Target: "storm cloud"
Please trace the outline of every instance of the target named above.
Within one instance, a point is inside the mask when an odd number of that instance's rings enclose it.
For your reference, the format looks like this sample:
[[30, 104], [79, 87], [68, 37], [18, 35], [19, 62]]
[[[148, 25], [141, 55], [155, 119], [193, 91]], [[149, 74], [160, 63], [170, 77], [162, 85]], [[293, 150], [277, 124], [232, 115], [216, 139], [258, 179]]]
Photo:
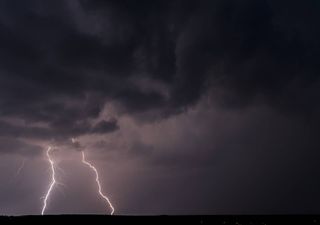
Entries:
[[[4, 157], [30, 157], [39, 156], [49, 144], [59, 149], [91, 150], [93, 159], [101, 162], [102, 171], [110, 171], [110, 179], [114, 182], [108, 184], [124, 213], [130, 213], [132, 207], [139, 213], [164, 213], [167, 205], [171, 205], [170, 212], [193, 212], [192, 205], [200, 212], [248, 212], [258, 206], [263, 207], [253, 212], [301, 212], [301, 206], [312, 198], [300, 184], [305, 183], [320, 187], [311, 177], [318, 175], [319, 167], [314, 159], [318, 158], [320, 144], [317, 136], [319, 132], [320, 66], [320, 5], [318, 1], [234, 0], [157, 0], [151, 1], [111, 0], [30, 1], [2, 0], [0, 4], [0, 154]], [[291, 204], [284, 202], [299, 192], [298, 187], [306, 198]], [[141, 201], [144, 197], [149, 204], [136, 208], [133, 203]], [[132, 178], [120, 180], [114, 171]], [[287, 184], [297, 185], [284, 195]], [[211, 189], [221, 194], [222, 198], [212, 195]], [[162, 182], [171, 184], [172, 190], [164, 187]], [[314, 212], [315, 204], [311, 204], [308, 212]], [[161, 188], [167, 192], [166, 196], [159, 194]], [[283, 196], [280, 203], [273, 196]], [[248, 206], [244, 202], [242, 195], [248, 198]], [[258, 201], [267, 202], [265, 206], [260, 206]], [[186, 185], [189, 180], [195, 180], [194, 184]], [[240, 183], [239, 190], [231, 189]], [[136, 197], [128, 196], [135, 190]], [[153, 172], [158, 175], [159, 181], [153, 176]], [[274, 177], [278, 184], [271, 184]], [[262, 184], [271, 188], [268, 192]], [[194, 195], [194, 199], [187, 199], [189, 195]], [[251, 193], [258, 199], [249, 198]], [[71, 138], [77, 141], [72, 146]], [[230, 200], [233, 195], [237, 203]], [[71, 164], [65, 166], [72, 170]], [[272, 211], [274, 205], [280, 206]], [[155, 195], [158, 201], [152, 201]], [[87, 181], [74, 180], [79, 183]]]
[[[73, 135], [80, 135], [88, 130], [88, 119], [97, 118], [105, 103], [114, 102], [119, 105], [119, 112], [135, 115], [146, 113], [151, 120], [164, 118], [182, 112], [210, 90], [214, 100], [224, 107], [240, 107], [248, 105], [257, 98], [261, 101], [281, 109], [303, 112], [319, 108], [314, 102], [319, 96], [319, 91], [317, 56], [319, 55], [319, 7], [316, 1], [281, 3], [274, 1], [251, 1], [240, 2], [234, 1], [142, 1], [138, 4], [128, 1], [57, 1], [46, 3], [39, 1], [29, 1], [25, 3], [18, 1], [2, 1], [1, 6], [0, 30], [1, 34], [1, 83], [0, 113], [2, 117], [19, 118], [29, 124], [37, 122], [46, 123], [53, 138], [60, 133], [73, 129]], [[31, 126], [30, 133], [35, 133]]]

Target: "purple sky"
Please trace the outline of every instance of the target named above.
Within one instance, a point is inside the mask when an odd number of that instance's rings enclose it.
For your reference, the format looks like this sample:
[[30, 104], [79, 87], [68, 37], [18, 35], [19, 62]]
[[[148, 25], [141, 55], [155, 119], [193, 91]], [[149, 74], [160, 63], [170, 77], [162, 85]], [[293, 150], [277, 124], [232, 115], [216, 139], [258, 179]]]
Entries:
[[88, 160], [98, 169], [103, 191], [114, 205], [116, 214], [234, 214], [319, 213], [320, 188], [319, 139], [320, 87], [318, 58], [320, 53], [320, 5], [316, 0], [298, 1], [254, 0], [236, 1], [215, 0], [185, 1], [179, 0], [131, 1], [127, 0], [109, 1], [90, 0], [50, 1], [32, 0], [28, 1], [2, 0], [0, 6], [0, 214], [11, 215], [40, 214], [45, 194], [50, 183], [50, 165], [45, 157], [48, 146], [53, 147], [52, 157], [56, 164], [56, 179], [60, 184], [55, 185], [47, 205], [46, 214], [82, 213], [109, 213], [105, 203], [98, 195], [94, 172], [81, 163], [81, 151], [85, 152]]

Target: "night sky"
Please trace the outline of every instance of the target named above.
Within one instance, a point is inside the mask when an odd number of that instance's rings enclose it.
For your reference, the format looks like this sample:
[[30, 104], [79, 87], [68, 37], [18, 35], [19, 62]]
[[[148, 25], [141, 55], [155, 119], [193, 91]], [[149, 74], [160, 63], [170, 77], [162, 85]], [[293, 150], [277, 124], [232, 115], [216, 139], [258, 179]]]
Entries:
[[40, 214], [44, 197], [50, 183], [50, 165], [46, 157], [47, 146], [53, 147], [51, 155], [56, 164], [56, 180], [60, 183], [54, 186], [45, 214], [80, 213], [110, 214], [105, 203], [98, 195], [93, 172], [81, 162], [81, 151], [85, 152], [88, 160], [98, 169], [103, 191], [111, 200], [115, 208], [115, 214], [147, 215], [152, 214], [233, 214], [320, 213], [320, 0], [291, 1], [267, 0], [170, 0], [112, 0], [51, 0], [0, 0], [0, 215]]

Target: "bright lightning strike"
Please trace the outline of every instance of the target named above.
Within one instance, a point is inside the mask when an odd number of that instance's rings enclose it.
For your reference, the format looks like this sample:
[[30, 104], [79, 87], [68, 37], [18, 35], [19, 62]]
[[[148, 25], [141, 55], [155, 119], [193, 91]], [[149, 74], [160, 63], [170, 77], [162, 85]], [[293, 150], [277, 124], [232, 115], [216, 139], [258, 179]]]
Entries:
[[50, 155], [51, 147], [48, 147], [48, 149], [46, 153], [48, 161], [49, 161], [51, 168], [51, 182], [46, 194], [44, 198], [42, 212], [41, 210], [41, 215], [44, 215], [45, 210], [47, 206], [47, 201], [50, 196], [50, 194], [56, 182], [55, 177], [55, 166], [54, 162], [51, 158]]
[[96, 182], [98, 186], [98, 190], [99, 194], [108, 204], [111, 210], [111, 214], [112, 216], [114, 212], [114, 208], [108, 197], [103, 194], [101, 190], [101, 186], [100, 184], [98, 172], [96, 168], [91, 164], [87, 161], [86, 161], [84, 152], [82, 150], [82, 162], [88, 166], [95, 172], [96, 178]]

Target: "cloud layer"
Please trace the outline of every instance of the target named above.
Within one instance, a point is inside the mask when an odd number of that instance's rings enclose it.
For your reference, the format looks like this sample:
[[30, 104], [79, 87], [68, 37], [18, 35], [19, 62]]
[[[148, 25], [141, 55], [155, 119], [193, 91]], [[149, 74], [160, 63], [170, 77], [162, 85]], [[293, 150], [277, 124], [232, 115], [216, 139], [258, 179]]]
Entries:
[[[28, 135], [40, 138], [50, 135], [54, 140], [63, 137], [77, 136], [90, 132], [113, 132], [117, 125], [103, 123], [94, 128], [92, 121], [98, 117], [106, 103], [117, 105], [118, 114], [124, 113], [151, 121], [168, 117], [182, 112], [210, 90], [213, 100], [221, 106], [229, 108], [248, 106], [255, 100], [285, 111], [303, 113], [319, 108], [315, 102], [319, 97], [319, 90], [317, 57], [319, 53], [319, 6], [315, 1], [279, 3], [275, 1], [247, 1], [239, 3], [235, 1], [142, 1], [138, 4], [128, 1], [56, 1], [48, 3], [34, 0], [27, 3], [9, 0], [1, 2], [0, 33], [1, 58], [0, 97], [1, 118], [19, 119], [25, 122], [29, 128]], [[44, 123], [46, 128], [33, 128], [34, 123]], [[9, 129], [3, 121], [2, 130]], [[17, 130], [28, 129], [15, 125]]]

